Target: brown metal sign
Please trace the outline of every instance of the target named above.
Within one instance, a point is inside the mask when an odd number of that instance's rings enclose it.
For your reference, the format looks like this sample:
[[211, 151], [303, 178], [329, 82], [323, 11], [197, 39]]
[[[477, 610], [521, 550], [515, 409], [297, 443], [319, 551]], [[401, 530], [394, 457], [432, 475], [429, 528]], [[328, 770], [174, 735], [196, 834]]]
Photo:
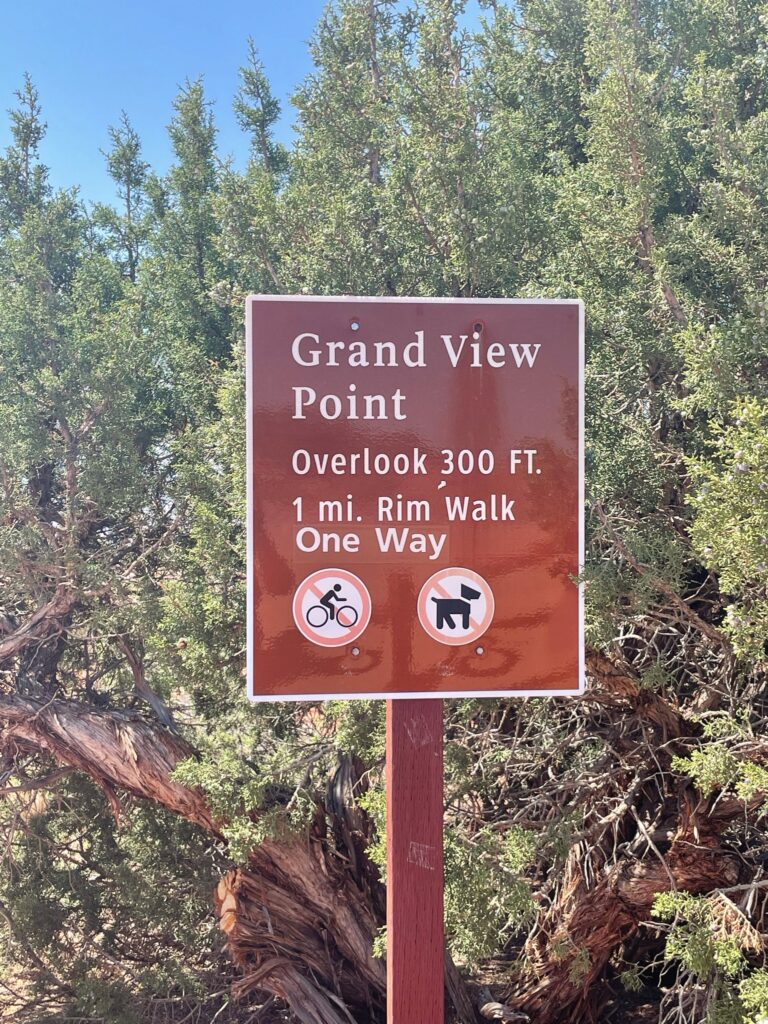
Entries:
[[248, 688], [255, 701], [364, 697], [577, 694], [583, 687], [583, 621], [581, 588], [576, 583], [583, 557], [583, 306], [576, 300], [497, 300], [252, 296], [247, 307], [248, 469]]

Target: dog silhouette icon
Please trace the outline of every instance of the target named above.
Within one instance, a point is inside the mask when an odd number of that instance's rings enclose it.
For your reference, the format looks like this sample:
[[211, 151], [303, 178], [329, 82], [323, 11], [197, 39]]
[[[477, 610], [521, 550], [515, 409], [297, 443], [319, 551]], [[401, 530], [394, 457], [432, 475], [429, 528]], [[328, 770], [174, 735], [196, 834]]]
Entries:
[[468, 585], [462, 584], [460, 590], [461, 598], [431, 598], [435, 605], [435, 624], [437, 629], [448, 628], [452, 630], [456, 628], [455, 616], [460, 617], [462, 629], [468, 630], [471, 610], [470, 602], [481, 597], [481, 593]]

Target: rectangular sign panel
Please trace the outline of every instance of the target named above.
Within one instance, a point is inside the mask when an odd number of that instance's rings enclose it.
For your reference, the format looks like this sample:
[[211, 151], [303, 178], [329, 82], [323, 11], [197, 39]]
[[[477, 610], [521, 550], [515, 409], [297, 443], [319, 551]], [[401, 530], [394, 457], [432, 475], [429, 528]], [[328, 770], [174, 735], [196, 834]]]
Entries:
[[576, 581], [583, 557], [583, 306], [576, 300], [524, 300], [252, 296], [247, 307], [249, 597], [248, 686], [254, 700], [476, 695], [574, 695], [583, 688], [582, 593]]

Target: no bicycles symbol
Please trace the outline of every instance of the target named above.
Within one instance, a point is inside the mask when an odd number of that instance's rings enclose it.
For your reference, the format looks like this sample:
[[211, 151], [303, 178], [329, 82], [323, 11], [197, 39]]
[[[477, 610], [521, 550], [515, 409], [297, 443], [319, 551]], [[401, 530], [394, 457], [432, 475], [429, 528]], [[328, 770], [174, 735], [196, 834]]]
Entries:
[[418, 601], [418, 612], [421, 625], [432, 638], [444, 644], [457, 646], [475, 641], [488, 629], [494, 614], [494, 599], [490, 586], [482, 576], [472, 570], [454, 567], [441, 570], [429, 578], [422, 588]]
[[371, 600], [368, 590], [359, 578], [344, 569], [323, 569], [313, 573], [302, 582], [296, 591], [293, 602], [293, 616], [296, 624], [303, 636], [315, 644], [325, 647], [339, 647], [350, 643], [359, 638], [369, 623], [371, 612]]

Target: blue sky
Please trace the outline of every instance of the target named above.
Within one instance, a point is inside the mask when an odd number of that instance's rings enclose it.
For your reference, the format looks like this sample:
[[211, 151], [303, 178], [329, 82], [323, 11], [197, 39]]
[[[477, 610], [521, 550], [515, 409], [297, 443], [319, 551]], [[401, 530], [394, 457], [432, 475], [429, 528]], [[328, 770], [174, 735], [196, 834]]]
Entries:
[[[312, 67], [307, 46], [326, 5], [325, 0], [107, 0], [25, 0], [24, 4], [0, 0], [0, 151], [10, 142], [7, 109], [15, 104], [14, 92], [21, 87], [24, 73], [29, 72], [39, 92], [48, 131], [40, 152], [56, 187], [79, 186], [85, 201], [112, 202], [115, 193], [101, 152], [109, 146], [108, 126], [117, 124], [121, 110], [125, 110], [141, 138], [145, 158], [158, 173], [166, 171], [173, 157], [166, 129], [172, 114], [172, 101], [185, 81], [202, 75], [209, 100], [213, 101], [221, 154], [244, 166], [249, 142], [235, 120], [231, 104], [239, 85], [239, 69], [247, 60], [247, 37], [253, 37], [274, 91], [284, 106], [278, 133], [281, 141], [290, 142], [295, 114], [288, 99]], [[464, 24], [476, 26], [479, 13], [478, 0], [468, 0]]]
[[41, 153], [56, 186], [79, 185], [86, 201], [112, 201], [113, 192], [100, 151], [108, 147], [108, 125], [115, 124], [124, 108], [142, 139], [145, 158], [160, 172], [167, 168], [172, 157], [165, 129], [170, 119], [172, 100], [185, 80], [203, 75], [208, 97], [213, 100], [221, 150], [243, 164], [248, 143], [232, 114], [232, 99], [238, 87], [238, 69], [246, 61], [248, 36], [253, 36], [276, 94], [284, 101], [282, 137], [289, 140], [293, 113], [286, 100], [311, 68], [307, 44], [325, 6], [324, 0], [207, 0], [129, 0], [28, 0], [24, 3], [2, 3], [0, 27], [0, 148], [7, 146], [9, 135], [6, 109], [14, 105], [14, 90], [18, 89], [27, 70], [38, 88], [48, 131]]

